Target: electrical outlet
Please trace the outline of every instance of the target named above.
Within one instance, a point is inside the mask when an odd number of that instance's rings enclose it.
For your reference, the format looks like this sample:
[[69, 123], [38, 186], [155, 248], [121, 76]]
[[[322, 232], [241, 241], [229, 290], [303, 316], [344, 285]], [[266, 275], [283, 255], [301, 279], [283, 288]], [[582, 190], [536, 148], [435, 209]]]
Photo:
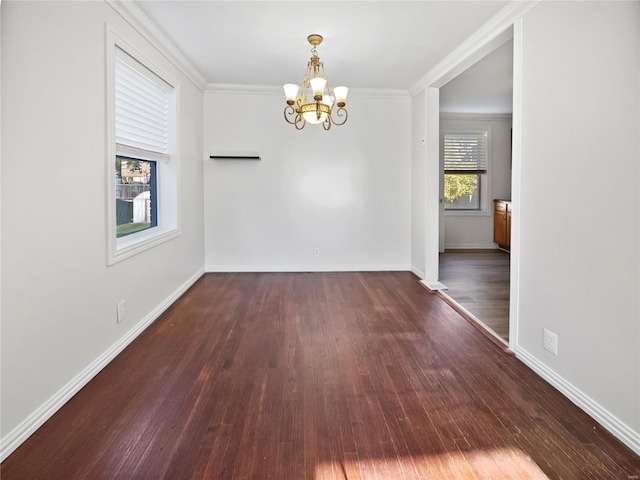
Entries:
[[544, 336], [543, 340], [544, 348], [549, 351], [555, 355], [558, 355], [558, 335], [550, 331], [545, 328], [544, 331]]
[[126, 315], [126, 309], [125, 300], [123, 299], [118, 303], [117, 308], [117, 323], [121, 322], [125, 319]]
[[320, 255], [320, 248], [315, 247], [313, 252], [314, 256], [319, 257]]

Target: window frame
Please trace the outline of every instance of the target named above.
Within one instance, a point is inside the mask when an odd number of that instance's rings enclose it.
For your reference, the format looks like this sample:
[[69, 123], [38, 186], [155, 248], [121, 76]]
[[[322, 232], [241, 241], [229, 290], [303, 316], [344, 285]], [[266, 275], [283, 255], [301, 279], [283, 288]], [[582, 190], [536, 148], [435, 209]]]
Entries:
[[[147, 55], [116, 33], [111, 26], [106, 25], [106, 102], [107, 122], [106, 169], [106, 199], [107, 265], [112, 265], [164, 243], [181, 235], [179, 209], [180, 187], [179, 174], [180, 170], [179, 145], [179, 110], [180, 86], [178, 82]], [[118, 49], [127, 54], [170, 86], [171, 90], [169, 97], [169, 150], [168, 159], [150, 158], [145, 151], [127, 148], [125, 153], [116, 144], [115, 117], [115, 85], [116, 53]], [[130, 158], [156, 162], [156, 214], [157, 225], [125, 236], [117, 237], [115, 164], [117, 156], [125, 156]]]
[[[490, 216], [491, 214], [489, 197], [491, 196], [490, 188], [491, 168], [491, 140], [492, 138], [491, 129], [488, 125], [480, 128], [449, 128], [441, 130], [440, 135], [441, 153], [442, 185], [441, 183], [443, 209], [445, 216]], [[444, 204], [444, 182], [446, 173], [444, 167], [445, 141], [446, 135], [483, 135], [486, 134], [487, 142], [486, 173], [478, 173], [479, 179], [479, 209], [447, 209]]]

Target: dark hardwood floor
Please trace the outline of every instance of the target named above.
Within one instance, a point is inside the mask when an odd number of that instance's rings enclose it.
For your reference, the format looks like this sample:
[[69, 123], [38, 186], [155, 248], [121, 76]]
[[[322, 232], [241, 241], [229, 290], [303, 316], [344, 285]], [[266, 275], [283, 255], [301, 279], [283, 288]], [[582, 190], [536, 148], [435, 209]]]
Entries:
[[511, 355], [497, 347], [438, 296], [428, 293], [411, 273], [207, 274], [1, 465], [2, 480], [29, 479], [296, 479], [627, 479], [640, 474], [640, 458]]
[[504, 251], [497, 250], [448, 250], [439, 255], [439, 264], [440, 280], [447, 288], [444, 293], [480, 321], [496, 335], [508, 344], [509, 340], [509, 308], [510, 286], [510, 254]]

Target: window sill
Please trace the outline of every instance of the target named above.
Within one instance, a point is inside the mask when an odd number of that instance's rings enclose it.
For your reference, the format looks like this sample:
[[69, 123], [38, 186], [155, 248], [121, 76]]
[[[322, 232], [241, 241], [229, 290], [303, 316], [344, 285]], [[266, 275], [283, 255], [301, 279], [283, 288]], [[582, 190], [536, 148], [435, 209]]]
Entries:
[[444, 213], [445, 216], [458, 217], [488, 217], [492, 215], [492, 212], [485, 210], [445, 210]]
[[108, 265], [112, 265], [138, 254], [148, 250], [158, 245], [180, 236], [181, 231], [177, 228], [162, 230], [157, 230], [158, 226], [153, 228], [117, 239], [113, 242], [114, 248], [110, 253], [108, 261]]

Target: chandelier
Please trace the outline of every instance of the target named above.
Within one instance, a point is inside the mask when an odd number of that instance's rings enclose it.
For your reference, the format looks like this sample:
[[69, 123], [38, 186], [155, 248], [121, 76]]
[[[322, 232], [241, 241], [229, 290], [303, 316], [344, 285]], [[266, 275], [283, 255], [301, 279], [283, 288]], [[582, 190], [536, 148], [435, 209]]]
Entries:
[[321, 124], [325, 130], [329, 130], [332, 125], [342, 125], [347, 121], [348, 113], [345, 107], [348, 88], [344, 86], [334, 87], [332, 97], [323, 63], [319, 59], [316, 48], [323, 40], [322, 35], [312, 34], [307, 37], [308, 42], [312, 45], [312, 55], [307, 65], [301, 88], [294, 84], [285, 84], [284, 88], [287, 105], [284, 110], [285, 120], [299, 130], [303, 129], [307, 123], [316, 124]]

